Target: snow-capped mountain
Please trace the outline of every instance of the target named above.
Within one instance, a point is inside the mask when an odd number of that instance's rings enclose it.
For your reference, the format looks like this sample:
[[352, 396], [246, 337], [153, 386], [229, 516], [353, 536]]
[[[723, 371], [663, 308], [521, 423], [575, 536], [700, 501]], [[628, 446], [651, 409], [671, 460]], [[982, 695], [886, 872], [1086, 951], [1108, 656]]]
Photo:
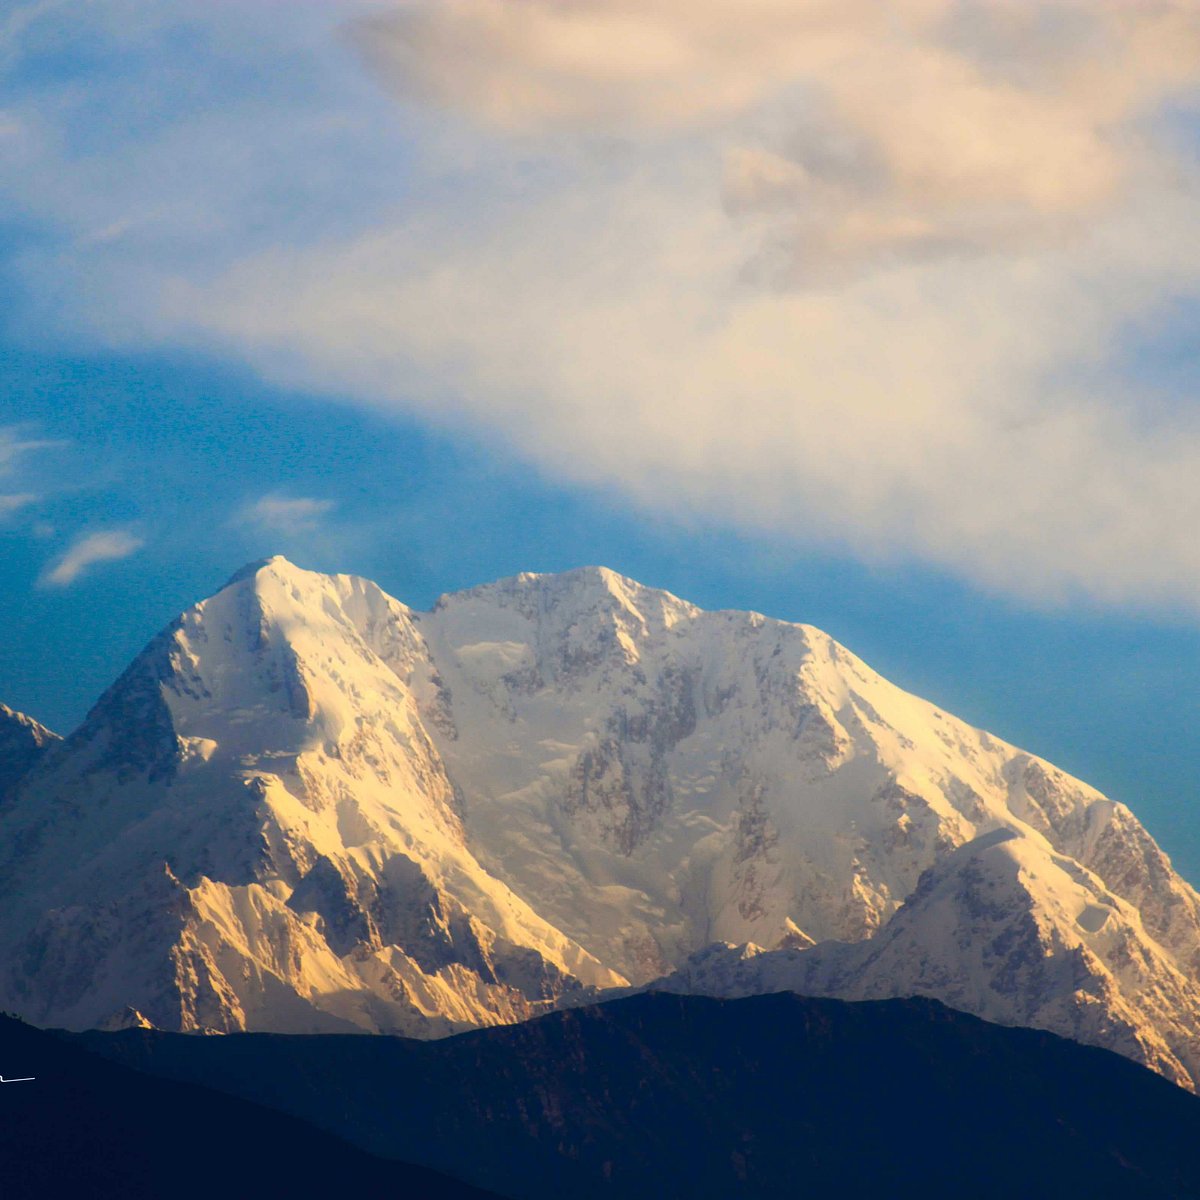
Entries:
[[515, 578], [443, 598], [430, 613], [416, 613], [361, 578], [315, 575], [276, 558], [246, 570], [155, 638], [74, 734], [35, 765], [0, 815], [0, 1005], [41, 1023], [92, 1026], [130, 1009], [164, 1028], [367, 1029], [436, 1035], [472, 1024], [501, 1022], [678, 971], [670, 986], [739, 991], [785, 986], [849, 996], [925, 993], [1002, 1022], [1035, 1024], [1129, 1053], [1186, 1083], [1200, 1077], [1200, 903], [1128, 810], [1052, 767], [893, 687], [821, 632], [748, 613], [708, 612], [599, 568]]

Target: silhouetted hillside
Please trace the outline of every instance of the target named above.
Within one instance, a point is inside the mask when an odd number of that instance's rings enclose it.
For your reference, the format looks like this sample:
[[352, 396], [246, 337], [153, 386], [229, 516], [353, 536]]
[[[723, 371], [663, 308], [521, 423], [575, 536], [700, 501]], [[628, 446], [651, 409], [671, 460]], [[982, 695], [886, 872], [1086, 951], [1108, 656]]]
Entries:
[[814, 1197], [881, 1196], [1101, 1197], [1200, 1196], [1200, 1100], [1123, 1058], [1040, 1032], [994, 1026], [927, 1000], [846, 1003], [782, 994], [731, 1001], [662, 994], [647, 994], [430, 1043], [380, 1037], [245, 1035], [203, 1038], [146, 1031], [80, 1035], [87, 1044], [138, 1068], [216, 1086], [307, 1119], [376, 1153], [454, 1171], [478, 1184], [520, 1197]]
[[[92, 1054], [78, 1044], [0, 1016], [0, 1074], [6, 1079], [34, 1076], [34, 1081], [0, 1085], [0, 1196], [7, 1200], [268, 1200], [344, 1195], [412, 1200], [487, 1200], [487, 1194], [423, 1168], [380, 1160], [293, 1117], [199, 1086], [145, 1075]], [[198, 1050], [211, 1039], [195, 1039]]]

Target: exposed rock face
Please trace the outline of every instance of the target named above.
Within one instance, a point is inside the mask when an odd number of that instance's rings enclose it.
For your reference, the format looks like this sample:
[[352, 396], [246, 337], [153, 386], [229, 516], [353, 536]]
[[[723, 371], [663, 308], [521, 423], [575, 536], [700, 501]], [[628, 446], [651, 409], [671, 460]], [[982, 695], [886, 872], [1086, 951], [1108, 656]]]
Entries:
[[[516, 1020], [606, 987], [644, 983], [682, 967], [674, 985], [749, 990], [785, 985], [837, 995], [929, 994], [995, 1020], [1036, 1024], [1121, 1050], [1185, 1082], [1200, 1072], [1194, 1034], [1200, 1026], [1200, 903], [1128, 810], [1052, 767], [898, 690], [821, 632], [748, 613], [708, 612], [600, 569], [515, 578], [443, 598], [431, 613], [415, 613], [361, 578], [313, 575], [276, 558], [245, 571], [157, 637], [62, 748], [38, 763], [0, 819], [0, 1004], [40, 1022], [86, 1027], [132, 1007], [160, 1028], [365, 1029], [436, 1035], [474, 1024]], [[710, 950], [712, 942], [780, 948], [775, 956]], [[755, 984], [751, 964], [778, 963]]]

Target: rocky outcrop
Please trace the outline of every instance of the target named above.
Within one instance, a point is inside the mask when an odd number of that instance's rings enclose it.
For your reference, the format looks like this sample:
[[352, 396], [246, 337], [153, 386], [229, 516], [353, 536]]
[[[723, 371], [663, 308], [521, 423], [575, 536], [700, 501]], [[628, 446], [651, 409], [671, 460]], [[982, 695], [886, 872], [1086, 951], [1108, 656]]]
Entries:
[[62, 739], [33, 719], [0, 703], [0, 807], [15, 794], [18, 785], [51, 746]]

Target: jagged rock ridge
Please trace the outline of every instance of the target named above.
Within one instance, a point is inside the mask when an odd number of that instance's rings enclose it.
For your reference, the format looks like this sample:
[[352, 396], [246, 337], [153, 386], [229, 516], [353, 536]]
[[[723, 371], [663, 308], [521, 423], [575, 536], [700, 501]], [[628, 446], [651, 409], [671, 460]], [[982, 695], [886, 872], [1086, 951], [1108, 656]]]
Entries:
[[12, 796], [23, 779], [47, 750], [60, 739], [57, 735], [33, 719], [0, 703], [0, 806]]

